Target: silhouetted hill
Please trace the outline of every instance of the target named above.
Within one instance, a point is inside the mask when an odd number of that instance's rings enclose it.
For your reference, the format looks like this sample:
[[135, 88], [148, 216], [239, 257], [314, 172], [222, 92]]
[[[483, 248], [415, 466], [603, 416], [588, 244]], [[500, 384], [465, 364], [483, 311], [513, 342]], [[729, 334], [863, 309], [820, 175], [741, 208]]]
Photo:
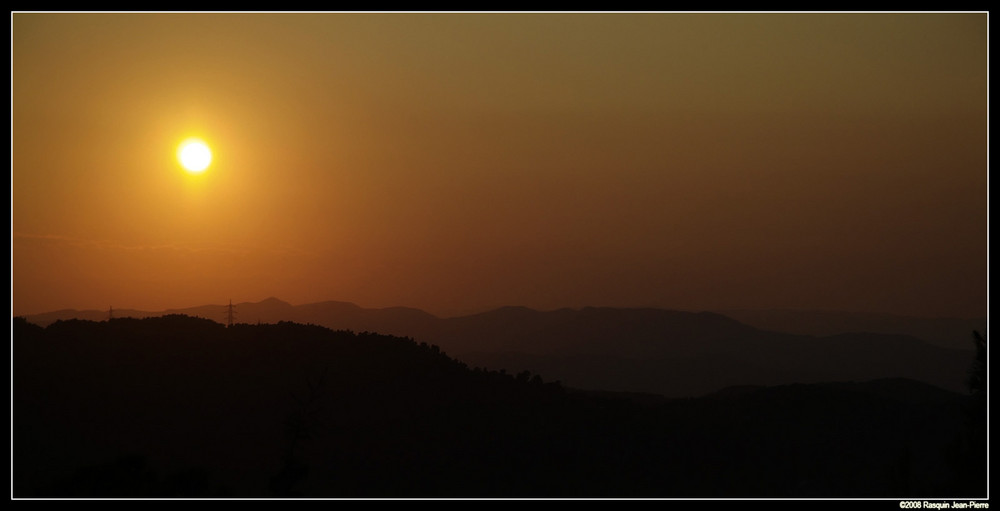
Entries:
[[[516, 372], [524, 370], [550, 375], [570, 386], [585, 389], [655, 393], [675, 397], [703, 395], [732, 385], [772, 385], [901, 377], [918, 380], [955, 391], [963, 390], [972, 352], [965, 350], [953, 350], [931, 345], [913, 337], [886, 334], [852, 333], [821, 337], [780, 333], [757, 329], [720, 314], [708, 312], [688, 312], [653, 309], [588, 308], [538, 311], [522, 307], [506, 307], [475, 315], [443, 319], [413, 308], [366, 309], [350, 303], [331, 301], [294, 306], [273, 298], [256, 303], [237, 304], [238, 321], [247, 323], [289, 321], [321, 325], [332, 329], [405, 336], [440, 346], [470, 365]], [[175, 311], [223, 322], [225, 305], [213, 305]], [[39, 317], [28, 318], [45, 325]]]
[[888, 399], [920, 405], [929, 404], [942, 404], [954, 401], [954, 393], [922, 382], [901, 378], [887, 378], [864, 382], [837, 382], [825, 384], [828, 386], [858, 392], [865, 392]]
[[427, 337], [468, 363], [493, 368], [524, 369], [551, 375], [574, 387], [622, 391], [651, 392], [680, 397], [699, 395], [734, 385], [771, 385], [896, 377], [911, 378], [953, 390], [962, 390], [972, 355], [967, 351], [943, 349], [906, 336], [858, 333], [824, 337], [783, 334], [756, 329], [718, 314], [642, 309], [591, 308], [542, 312], [520, 308], [507, 308], [478, 315], [448, 320], [436, 335]]
[[[759, 332], [722, 315], [706, 312], [694, 313], [653, 309], [584, 308], [579, 310], [565, 309], [543, 312], [521, 307], [508, 307], [476, 315], [449, 319], [439, 336], [448, 348], [465, 351], [522, 352], [537, 355], [619, 355], [625, 353], [639, 355], [698, 353], [716, 350], [726, 350], [729, 341], [759, 336]], [[462, 346], [462, 339], [475, 339], [473, 348]]]
[[971, 331], [986, 331], [987, 319], [983, 318], [964, 319], [958, 318], [926, 318], [874, 313], [860, 313], [835, 311], [785, 310], [727, 310], [720, 313], [742, 322], [764, 330], [806, 335], [825, 336], [858, 332], [863, 332], [911, 336], [939, 346], [953, 349], [970, 350], [974, 348], [971, 339]]
[[[45, 327], [56, 321], [78, 319], [78, 320], [99, 321], [107, 320], [109, 315], [109, 310], [87, 310], [63, 309], [61, 310], [25, 316], [25, 319], [31, 323]], [[113, 314], [115, 318], [124, 318], [128, 317], [137, 318], [141, 318], [159, 316], [166, 314], [166, 311], [156, 312], [152, 312], [130, 309], [114, 309]], [[190, 314], [194, 316], [197, 314]]]
[[985, 494], [985, 487], [970, 486], [969, 467], [985, 466], [985, 456], [965, 456], [962, 446], [970, 444], [963, 396], [909, 381], [763, 387], [699, 399], [667, 400], [645, 396], [569, 391], [529, 373], [510, 374], [472, 369], [433, 346], [398, 337], [347, 332], [294, 323], [224, 326], [206, 319], [171, 315], [143, 320], [59, 321], [44, 329], [17, 318], [13, 324], [13, 476], [15, 496], [594, 496], [968, 496]]

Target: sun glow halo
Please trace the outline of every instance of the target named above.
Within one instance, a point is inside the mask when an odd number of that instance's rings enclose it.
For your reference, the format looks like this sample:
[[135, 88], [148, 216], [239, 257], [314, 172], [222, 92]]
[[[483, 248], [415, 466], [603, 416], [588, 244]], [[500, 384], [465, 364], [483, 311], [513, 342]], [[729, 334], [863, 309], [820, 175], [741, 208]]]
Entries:
[[196, 139], [187, 139], [179, 147], [177, 153], [178, 160], [184, 168], [193, 173], [199, 173], [205, 170], [211, 162], [212, 158], [212, 153], [208, 146], [203, 141]]

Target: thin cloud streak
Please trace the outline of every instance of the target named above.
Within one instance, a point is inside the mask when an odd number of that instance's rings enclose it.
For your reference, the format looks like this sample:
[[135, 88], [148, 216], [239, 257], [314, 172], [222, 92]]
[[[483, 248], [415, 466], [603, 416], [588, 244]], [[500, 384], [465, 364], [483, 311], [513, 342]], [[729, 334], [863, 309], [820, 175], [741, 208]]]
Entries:
[[261, 252], [280, 255], [307, 256], [316, 256], [316, 252], [290, 247], [273, 247], [259, 248], [208, 246], [184, 245], [173, 243], [165, 244], [141, 245], [127, 244], [111, 240], [95, 240], [55, 234], [38, 234], [14, 232], [12, 238], [12, 242], [23, 241], [38, 241], [59, 243], [79, 248], [133, 251], [170, 251], [194, 254], [223, 254], [245, 256]]

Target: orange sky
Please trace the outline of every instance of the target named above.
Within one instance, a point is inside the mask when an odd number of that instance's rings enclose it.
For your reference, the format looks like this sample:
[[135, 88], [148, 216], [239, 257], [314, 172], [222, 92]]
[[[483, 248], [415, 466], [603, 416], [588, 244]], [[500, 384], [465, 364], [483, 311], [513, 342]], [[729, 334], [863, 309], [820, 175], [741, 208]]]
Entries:
[[[63, 308], [133, 308], [150, 310], [277, 297], [293, 303], [343, 299], [369, 307], [407, 305], [446, 315], [516, 304], [545, 309], [591, 305], [664, 307], [691, 310], [730, 308], [810, 308], [942, 316], [984, 316], [987, 309], [987, 14], [576, 14], [14, 14], [12, 18], [12, 313], [27, 314]], [[207, 140], [216, 158], [203, 175], [188, 175], [175, 160], [177, 144], [191, 135]]]

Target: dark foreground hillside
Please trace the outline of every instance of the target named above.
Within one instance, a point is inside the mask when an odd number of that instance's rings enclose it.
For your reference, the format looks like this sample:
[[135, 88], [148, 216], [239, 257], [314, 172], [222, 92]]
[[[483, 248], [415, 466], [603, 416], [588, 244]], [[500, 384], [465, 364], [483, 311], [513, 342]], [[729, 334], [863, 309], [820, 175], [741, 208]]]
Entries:
[[178, 315], [141, 320], [117, 319], [109, 322], [59, 321], [43, 329], [19, 319], [14, 320], [13, 496], [503, 496], [962, 497], [985, 496], [985, 429], [969, 398], [910, 380], [735, 388], [700, 399], [668, 400], [648, 396], [575, 392], [527, 373], [512, 375], [469, 368], [433, 347], [397, 337], [353, 333], [291, 323], [226, 327], [210, 321]]

